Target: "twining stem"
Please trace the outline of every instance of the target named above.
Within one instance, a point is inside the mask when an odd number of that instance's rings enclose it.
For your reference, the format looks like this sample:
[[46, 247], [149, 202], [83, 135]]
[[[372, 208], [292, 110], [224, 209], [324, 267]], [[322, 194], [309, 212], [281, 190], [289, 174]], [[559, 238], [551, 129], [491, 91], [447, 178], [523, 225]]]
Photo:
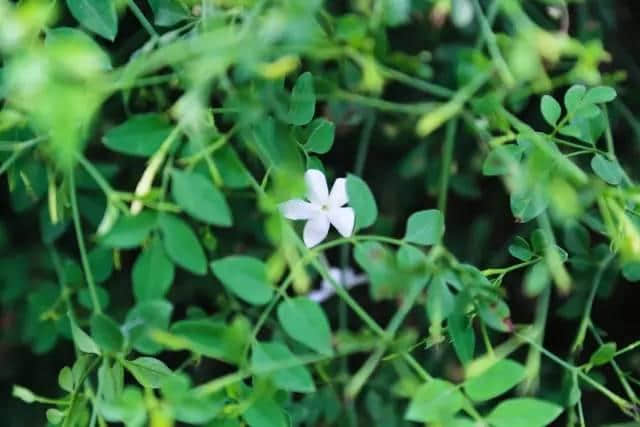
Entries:
[[84, 241], [83, 233], [78, 208], [76, 194], [76, 189], [74, 171], [70, 171], [68, 175], [69, 183], [69, 189], [70, 201], [72, 212], [72, 217], [74, 225], [76, 237], [79, 249], [83, 268], [93, 307], [95, 313], [101, 313], [101, 309], [92, 272], [91, 269]]

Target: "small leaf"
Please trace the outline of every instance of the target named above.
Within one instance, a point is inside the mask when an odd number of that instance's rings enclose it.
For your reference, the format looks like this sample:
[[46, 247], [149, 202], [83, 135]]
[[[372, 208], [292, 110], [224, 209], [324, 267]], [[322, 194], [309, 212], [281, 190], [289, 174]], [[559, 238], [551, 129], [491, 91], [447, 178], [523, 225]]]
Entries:
[[156, 215], [148, 211], [144, 211], [137, 215], [120, 216], [118, 220], [108, 233], [100, 239], [100, 243], [105, 246], [113, 248], [127, 249], [136, 247], [142, 243], [156, 224]]
[[524, 289], [527, 296], [534, 297], [540, 294], [550, 283], [550, 274], [546, 263], [542, 262], [538, 262], [529, 269], [525, 275], [524, 284]]
[[463, 364], [467, 364], [473, 360], [475, 347], [475, 335], [472, 322], [467, 316], [465, 312], [466, 305], [463, 297], [458, 296], [452, 312], [448, 319], [447, 325], [447, 329], [451, 338], [456, 354]]
[[509, 308], [505, 302], [499, 299], [492, 299], [490, 300], [483, 300], [478, 303], [477, 307], [479, 315], [486, 325], [496, 330], [503, 332], [511, 332], [512, 326], [510, 319], [510, 312]]
[[163, 235], [164, 246], [169, 257], [174, 263], [195, 274], [200, 275], [205, 275], [207, 270], [207, 262], [205, 254], [199, 241], [196, 235], [186, 222], [175, 216], [167, 214], [164, 214], [159, 217], [159, 225]]
[[486, 419], [493, 427], [543, 427], [548, 425], [556, 419], [563, 411], [562, 407], [552, 403], [532, 398], [516, 398], [503, 401], [496, 406]]
[[632, 261], [624, 264], [622, 268], [622, 273], [625, 278], [626, 279], [631, 282], [636, 282], [640, 281], [640, 262], [636, 261]]
[[552, 97], [548, 95], [544, 95], [541, 100], [541, 111], [543, 116], [545, 120], [550, 126], [555, 127], [560, 117], [562, 112], [560, 104]]
[[304, 366], [300, 364], [296, 365], [298, 361], [297, 357], [291, 352], [287, 346], [282, 343], [273, 341], [275, 342], [258, 342], [253, 346], [251, 361], [251, 368], [254, 373], [259, 374], [265, 374], [271, 376], [275, 385], [279, 388], [286, 391], [306, 393], [315, 391], [315, 386], [309, 370]]
[[252, 404], [246, 410], [242, 415], [244, 419], [249, 427], [285, 427], [289, 426], [287, 418], [281, 408], [281, 405], [269, 397], [264, 396], [253, 400]]
[[290, 337], [323, 355], [331, 356], [333, 352], [331, 344], [331, 332], [329, 323], [323, 310], [319, 304], [304, 297], [295, 297], [284, 301], [279, 304], [277, 311], [279, 321], [284, 330]]
[[254, 305], [260, 305], [265, 304], [271, 300], [273, 293], [271, 285], [267, 282], [266, 266], [262, 261], [248, 256], [228, 256], [228, 257], [211, 262], [211, 268], [214, 274], [223, 284], [228, 290], [243, 300]]
[[305, 145], [305, 149], [309, 152], [312, 152], [320, 154], [325, 154], [330, 150], [333, 144], [335, 133], [335, 125], [331, 122], [325, 119], [319, 119], [313, 122], [313, 128], [309, 137]]
[[224, 196], [220, 190], [214, 186], [212, 182], [201, 174], [193, 172], [185, 172], [177, 170], [173, 170], [172, 175], [172, 193], [173, 197], [181, 208], [190, 215], [195, 218], [213, 225], [224, 226], [231, 226], [232, 222], [231, 211]]
[[71, 370], [67, 365], [60, 370], [58, 377], [58, 383], [61, 388], [66, 391], [71, 393], [74, 389], [74, 384], [73, 375]]
[[85, 27], [91, 31], [109, 40], [113, 41], [117, 33], [118, 25], [117, 15], [114, 0], [66, 0], [67, 5], [73, 17], [81, 23]]
[[100, 355], [100, 351], [97, 345], [93, 339], [85, 332], [77, 326], [70, 314], [69, 316], [73, 340], [79, 350], [85, 353], [90, 353]]
[[356, 175], [348, 174], [347, 179], [347, 192], [350, 206], [354, 209], [355, 215], [355, 229], [357, 230], [371, 226], [376, 220], [378, 213], [377, 205], [374, 197], [366, 182], [357, 176]]
[[591, 161], [591, 166], [595, 173], [602, 179], [606, 182], [612, 185], [618, 185], [622, 180], [623, 176], [623, 172], [620, 167], [616, 162], [610, 160], [599, 154], [596, 154]]
[[143, 387], [150, 388], [158, 388], [168, 376], [172, 375], [173, 373], [163, 362], [155, 358], [149, 357], [141, 357], [131, 361], [127, 361], [123, 364], [126, 368]]
[[528, 261], [532, 258], [534, 254], [531, 249], [529, 243], [523, 238], [519, 236], [516, 236], [512, 244], [508, 248], [509, 253], [514, 257], [522, 261]]
[[588, 103], [592, 103], [596, 104], [603, 103], [607, 103], [612, 101], [616, 98], [617, 94], [614, 88], [606, 86], [600, 86], [589, 89], [584, 97], [583, 102]]
[[566, 91], [564, 98], [564, 102], [565, 106], [569, 112], [573, 112], [580, 105], [585, 94], [586, 90], [585, 86], [581, 85], [574, 85]]
[[299, 125], [304, 125], [310, 122], [314, 116], [316, 99], [313, 83], [313, 78], [310, 72], [305, 72], [298, 77], [292, 91], [289, 110], [287, 118], [290, 124]]
[[92, 336], [97, 344], [103, 349], [109, 352], [115, 353], [121, 351], [124, 343], [124, 338], [117, 323], [109, 317], [103, 314], [94, 314], [91, 318], [90, 323]]
[[150, 243], [146, 249], [139, 254], [133, 266], [132, 275], [133, 291], [137, 301], [155, 300], [163, 297], [168, 291], [174, 279], [175, 269], [174, 265], [167, 256], [161, 241], [156, 238]]
[[66, 415], [61, 411], [57, 409], [53, 408], [49, 408], [46, 412], [46, 417], [49, 422], [50, 423], [54, 425], [60, 424]]
[[12, 389], [12, 396], [17, 398], [21, 400], [26, 403], [32, 403], [37, 399], [33, 392], [26, 388], [16, 385], [14, 385]]
[[603, 365], [610, 362], [614, 358], [617, 348], [616, 343], [610, 342], [601, 345], [591, 356], [589, 362], [593, 366], [598, 366]]
[[484, 161], [482, 172], [484, 176], [497, 176], [506, 174], [515, 169], [520, 163], [524, 150], [520, 145], [512, 144], [500, 146], [492, 150]]
[[408, 220], [404, 240], [408, 242], [424, 245], [432, 245], [438, 243], [444, 234], [444, 218], [442, 214], [439, 210], [426, 210], [413, 213]]
[[150, 6], [154, 15], [154, 23], [159, 26], [172, 26], [187, 18], [189, 16], [188, 12], [180, 1], [181, 0], [148, 0]]
[[479, 375], [467, 380], [465, 387], [465, 392], [469, 397], [475, 401], [483, 401], [491, 399], [504, 393], [522, 381], [526, 372], [522, 365], [514, 361], [508, 359], [504, 359], [498, 361], [492, 366]]
[[510, 207], [515, 218], [520, 222], [527, 222], [535, 218], [543, 212], [548, 205], [548, 201], [544, 195], [540, 191], [534, 190], [527, 191], [513, 192], [510, 197]]
[[162, 350], [162, 346], [152, 339], [152, 334], [159, 331], [165, 331], [168, 329], [171, 315], [173, 310], [172, 304], [165, 300], [159, 299], [154, 300], [147, 300], [139, 303], [135, 306], [127, 313], [125, 326], [128, 330], [130, 342], [134, 349], [141, 353], [148, 354], [156, 354]]
[[464, 399], [462, 393], [452, 384], [446, 381], [438, 379], [434, 379], [420, 386], [413, 396], [404, 418], [410, 421], [429, 423], [448, 420], [460, 410], [463, 406]]
[[130, 117], [127, 121], [109, 130], [105, 135], [102, 142], [109, 148], [114, 151], [134, 156], [144, 157], [148, 157], [155, 153], [171, 132], [172, 128], [170, 124], [166, 118], [159, 114], [143, 114]]

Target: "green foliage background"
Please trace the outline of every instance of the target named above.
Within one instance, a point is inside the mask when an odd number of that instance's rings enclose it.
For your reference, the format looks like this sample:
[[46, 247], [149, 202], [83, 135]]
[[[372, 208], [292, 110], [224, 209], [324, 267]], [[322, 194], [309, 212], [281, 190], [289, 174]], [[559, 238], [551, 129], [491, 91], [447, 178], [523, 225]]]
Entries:
[[[0, 0], [0, 167], [3, 209], [0, 219], [0, 371], [3, 425], [126, 426], [402, 425], [525, 427], [552, 425], [633, 426], [639, 421], [636, 284], [640, 277], [640, 187], [636, 185], [640, 127], [635, 113], [640, 73], [635, 57], [640, 7], [633, 2], [546, 0], [139, 0]], [[304, 171], [321, 169], [330, 181], [343, 176], [357, 220], [354, 237], [334, 235], [311, 250], [301, 242], [302, 226], [282, 218], [277, 204], [304, 195]], [[367, 284], [346, 291], [340, 284], [349, 268], [366, 276]], [[306, 296], [324, 280], [336, 294], [320, 304]], [[331, 276], [331, 267], [343, 268], [343, 276]]]

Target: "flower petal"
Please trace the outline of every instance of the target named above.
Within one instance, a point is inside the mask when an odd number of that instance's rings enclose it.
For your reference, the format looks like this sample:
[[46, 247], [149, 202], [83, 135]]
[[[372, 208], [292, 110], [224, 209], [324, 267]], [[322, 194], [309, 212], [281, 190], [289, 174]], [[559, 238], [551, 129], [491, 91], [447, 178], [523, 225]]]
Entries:
[[335, 180], [329, 195], [329, 204], [331, 208], [336, 208], [340, 207], [344, 205], [348, 202], [348, 198], [346, 186], [346, 178], [339, 178]]
[[315, 216], [318, 212], [318, 207], [310, 203], [300, 199], [293, 199], [288, 201], [287, 201], [280, 204], [279, 207], [280, 212], [287, 218], [293, 220], [304, 220], [309, 219]]
[[315, 246], [325, 239], [328, 233], [330, 225], [329, 218], [325, 214], [319, 213], [309, 220], [304, 227], [303, 238], [305, 245], [310, 248]]
[[330, 210], [328, 214], [328, 218], [331, 223], [338, 231], [343, 237], [348, 237], [352, 234], [354, 226], [355, 218], [355, 214], [353, 209], [349, 207], [343, 208], [335, 208]]
[[320, 170], [311, 169], [305, 172], [305, 179], [307, 190], [307, 196], [310, 202], [321, 206], [327, 204], [329, 197], [327, 184], [325, 176]]

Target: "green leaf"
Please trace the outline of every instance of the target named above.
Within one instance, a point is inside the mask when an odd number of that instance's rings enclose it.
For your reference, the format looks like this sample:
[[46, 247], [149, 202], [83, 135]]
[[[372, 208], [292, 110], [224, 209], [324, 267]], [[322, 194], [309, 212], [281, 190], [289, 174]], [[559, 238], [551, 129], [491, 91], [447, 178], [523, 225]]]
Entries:
[[163, 234], [163, 238], [165, 249], [169, 257], [174, 263], [195, 274], [200, 275], [205, 275], [207, 270], [207, 262], [205, 254], [199, 241], [196, 235], [186, 222], [175, 216], [167, 214], [163, 214], [159, 218], [158, 222]]
[[103, 314], [97, 313], [92, 316], [90, 322], [92, 336], [99, 347], [109, 352], [115, 353], [121, 351], [124, 343], [124, 338], [118, 324], [113, 319]]
[[287, 119], [290, 124], [299, 125], [304, 125], [310, 122], [314, 116], [316, 99], [313, 83], [313, 78], [310, 72], [305, 72], [298, 77], [292, 91]]
[[320, 154], [324, 154], [330, 151], [334, 141], [335, 131], [335, 125], [330, 121], [321, 118], [312, 123], [312, 131], [305, 145], [305, 149], [309, 152], [312, 152]]
[[168, 329], [171, 315], [173, 310], [172, 304], [165, 300], [159, 299], [157, 300], [147, 300], [139, 303], [130, 310], [126, 317], [126, 326], [129, 330], [130, 341], [133, 348], [139, 352], [146, 354], [156, 354], [162, 350], [162, 346], [152, 339], [151, 333], [158, 331], [165, 331]]
[[150, 388], [158, 388], [167, 377], [174, 373], [161, 361], [155, 358], [149, 357], [141, 357], [134, 360], [124, 362], [124, 366], [143, 387]]
[[472, 361], [474, 357], [475, 343], [475, 335], [472, 322], [466, 315], [466, 302], [464, 296], [458, 296], [452, 312], [448, 319], [447, 328], [453, 344], [456, 354], [462, 363], [466, 364]]
[[290, 337], [323, 355], [331, 356], [333, 353], [331, 342], [331, 332], [328, 320], [321, 306], [305, 297], [295, 297], [284, 301], [279, 304], [277, 311], [279, 321], [284, 330]]
[[438, 379], [434, 379], [419, 387], [417, 391], [415, 392], [405, 415], [405, 419], [410, 421], [431, 423], [446, 420], [450, 418], [454, 415], [462, 408], [464, 400], [462, 393], [452, 384], [446, 381]]
[[139, 246], [146, 238], [156, 224], [156, 214], [146, 210], [137, 215], [120, 216], [120, 217], [110, 231], [100, 239], [100, 243], [105, 246], [113, 248], [128, 249]]
[[619, 185], [622, 180], [623, 176], [623, 172], [619, 165], [615, 162], [610, 160], [599, 154], [595, 154], [591, 161], [591, 166], [595, 173], [602, 179], [606, 182], [612, 185]]
[[117, 15], [114, 0], [66, 0], [67, 5], [73, 17], [81, 23], [85, 27], [91, 31], [109, 40], [113, 41], [117, 33], [118, 27]]
[[77, 347], [81, 352], [94, 354], [99, 355], [101, 354], [97, 344], [95, 342], [90, 336], [77, 326], [70, 314], [69, 313], [69, 318], [73, 340]]
[[201, 174], [194, 172], [185, 172], [173, 169], [172, 174], [172, 193], [173, 197], [179, 206], [188, 214], [197, 219], [213, 225], [224, 226], [231, 226], [232, 222], [231, 211], [224, 196], [220, 190], [214, 186], [211, 181]]
[[46, 410], [46, 417], [49, 423], [53, 424], [54, 425], [60, 424], [65, 417], [65, 413], [57, 409], [53, 408], [50, 408]]
[[60, 370], [58, 377], [58, 383], [60, 387], [64, 390], [68, 392], [72, 393], [74, 388], [74, 384], [73, 375], [71, 370], [67, 365]]
[[78, 62], [82, 63], [82, 73], [98, 73], [102, 71], [108, 71], [112, 69], [111, 60], [109, 56], [95, 40], [84, 31], [79, 29], [64, 27], [59, 27], [49, 30], [46, 34], [45, 45], [50, 54], [58, 56], [57, 60], [62, 60], [64, 65], [72, 69], [78, 67]]
[[515, 192], [510, 195], [510, 207], [515, 218], [522, 223], [527, 222], [535, 218], [543, 212], [548, 205], [548, 201], [544, 195], [539, 191], [531, 189], [533, 190]]
[[564, 98], [564, 103], [567, 111], [571, 113], [575, 111], [580, 105], [584, 96], [586, 91], [586, 87], [582, 85], [574, 85], [566, 91]]
[[211, 268], [214, 274], [223, 284], [228, 290], [243, 300], [254, 305], [260, 305], [265, 304], [271, 300], [273, 293], [272, 288], [267, 279], [266, 266], [262, 261], [248, 256], [229, 256], [212, 262], [211, 263]]
[[610, 362], [614, 358], [617, 348], [616, 342], [609, 342], [601, 345], [591, 356], [589, 360], [589, 364], [593, 366], [598, 366], [603, 365]]
[[189, 15], [188, 11], [184, 8], [183, 4], [178, 0], [148, 0], [150, 6], [154, 15], [154, 24], [161, 26], [172, 26], [187, 18]]
[[531, 398], [516, 398], [503, 401], [495, 407], [486, 420], [494, 427], [543, 427], [548, 425], [552, 422], [562, 413], [563, 409], [559, 406], [555, 404], [537, 399]]
[[465, 384], [465, 392], [469, 397], [475, 401], [485, 401], [501, 395], [522, 381], [525, 375], [525, 370], [522, 365], [514, 361], [507, 359], [502, 359], [480, 374], [467, 380]]
[[596, 104], [601, 103], [607, 103], [612, 101], [616, 98], [617, 94], [614, 88], [606, 86], [599, 86], [589, 89], [584, 97], [583, 102]]
[[529, 243], [523, 238], [519, 236], [516, 236], [512, 244], [508, 248], [509, 253], [514, 257], [522, 261], [528, 261], [532, 258], [534, 254], [530, 247]]
[[245, 344], [249, 338], [250, 330], [250, 326], [246, 320], [240, 317], [236, 319], [230, 324], [220, 321], [216, 321], [207, 319], [197, 320], [185, 320], [174, 323], [171, 328], [171, 332], [180, 338], [180, 341], [175, 343], [174, 347], [177, 349], [183, 348], [203, 355], [209, 357], [227, 361], [232, 363], [236, 363], [243, 359]]
[[275, 342], [257, 342], [253, 347], [251, 361], [251, 366], [252, 372], [259, 375], [264, 374], [271, 376], [275, 385], [280, 389], [293, 392], [309, 393], [315, 391], [315, 386], [313, 380], [309, 371], [306, 367], [299, 363], [299, 359], [291, 352], [287, 346], [282, 343], [273, 341]]
[[139, 254], [133, 266], [132, 273], [133, 291], [137, 301], [155, 300], [164, 296], [168, 291], [173, 281], [175, 270], [174, 265], [167, 256], [161, 241], [157, 238], [152, 240], [146, 249]]
[[12, 396], [21, 400], [26, 403], [32, 403], [36, 401], [36, 395], [30, 390], [21, 386], [14, 385], [12, 389]]
[[444, 217], [440, 211], [434, 209], [421, 211], [414, 213], [408, 218], [404, 240], [411, 243], [426, 245], [432, 245], [438, 243], [444, 234]]
[[540, 294], [550, 283], [550, 274], [546, 262], [539, 262], [535, 264], [526, 272], [524, 280], [524, 289], [527, 296], [534, 297]]
[[636, 282], [640, 281], [640, 262], [636, 261], [632, 261], [624, 264], [622, 268], [622, 273], [625, 278], [626, 279], [631, 282]]
[[144, 157], [148, 157], [155, 153], [171, 132], [172, 128], [165, 116], [153, 113], [132, 116], [125, 122], [117, 126], [110, 129], [103, 138], [103, 143], [112, 150], [117, 152], [134, 156]]
[[244, 419], [249, 427], [287, 427], [289, 424], [279, 404], [274, 401], [271, 397], [265, 397], [261, 396], [258, 398], [253, 400], [253, 402], [242, 415]]
[[357, 176], [352, 174], [348, 174], [346, 187], [350, 206], [354, 209], [355, 215], [355, 229], [357, 230], [371, 226], [376, 220], [378, 213], [377, 205], [374, 197], [366, 182]]
[[541, 100], [541, 106], [540, 106], [542, 114], [545, 120], [550, 126], [555, 127], [560, 117], [562, 112], [560, 104], [552, 97], [548, 95], [544, 95]]
[[500, 146], [490, 152], [484, 162], [482, 172], [486, 176], [497, 176], [507, 174], [519, 165], [524, 151], [521, 146], [514, 144], [510, 144], [506, 145]]
[[502, 332], [511, 332], [512, 326], [510, 319], [510, 310], [506, 303], [500, 299], [494, 297], [488, 300], [484, 299], [478, 302], [477, 309], [478, 309], [478, 313], [482, 320], [490, 327]]

